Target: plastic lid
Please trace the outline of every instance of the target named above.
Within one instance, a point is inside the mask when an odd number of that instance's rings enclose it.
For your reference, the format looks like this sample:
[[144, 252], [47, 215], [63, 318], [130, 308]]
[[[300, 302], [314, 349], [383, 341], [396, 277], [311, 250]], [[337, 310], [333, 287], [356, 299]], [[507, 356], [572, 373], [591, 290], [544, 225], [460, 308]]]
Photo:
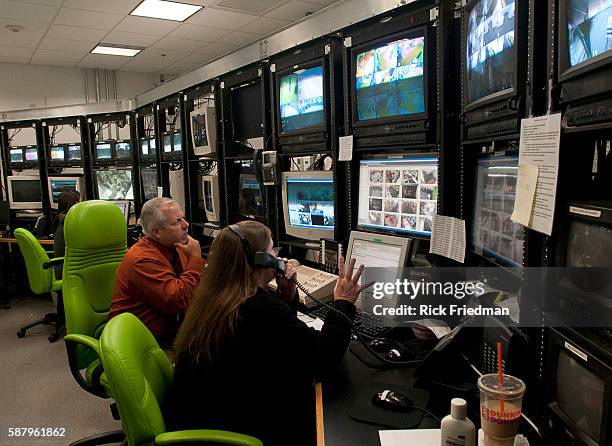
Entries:
[[453, 398], [451, 401], [451, 415], [453, 418], [461, 420], [466, 418], [467, 408], [467, 403], [464, 399], [460, 398]]
[[498, 374], [488, 374], [481, 376], [478, 380], [478, 388], [491, 396], [498, 397], [503, 397], [506, 399], [513, 399], [522, 397], [526, 389], [524, 382], [518, 378], [510, 375], [503, 375], [503, 384], [501, 387], [498, 382]]

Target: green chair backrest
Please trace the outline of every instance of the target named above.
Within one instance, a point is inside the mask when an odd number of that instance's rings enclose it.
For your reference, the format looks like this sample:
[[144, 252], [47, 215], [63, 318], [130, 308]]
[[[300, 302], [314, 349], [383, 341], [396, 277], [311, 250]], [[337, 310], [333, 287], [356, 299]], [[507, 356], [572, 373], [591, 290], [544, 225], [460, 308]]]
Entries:
[[158, 345], [154, 337], [142, 322], [131, 313], [122, 313], [109, 321], [105, 327], [100, 340], [101, 360], [114, 399], [117, 405], [129, 446], [153, 441], [156, 436], [167, 431], [160, 407], [160, 402], [164, 399], [166, 391], [173, 379], [173, 368], [166, 354]]
[[36, 295], [58, 290], [59, 281], [54, 281], [54, 277], [53, 268], [43, 269], [43, 264], [50, 260], [47, 254], [39, 242], [33, 234], [24, 228], [19, 228], [14, 231], [14, 234], [25, 262], [30, 288]]
[[[116, 269], [127, 251], [127, 229], [125, 219], [120, 209], [114, 203], [98, 200], [92, 200], [76, 204], [68, 212], [64, 222], [65, 252], [62, 277], [63, 281], [62, 288], [66, 318], [66, 334], [80, 334], [99, 338], [108, 319], [115, 282]], [[94, 352], [79, 345], [76, 364], [79, 369], [87, 367], [96, 357]]]

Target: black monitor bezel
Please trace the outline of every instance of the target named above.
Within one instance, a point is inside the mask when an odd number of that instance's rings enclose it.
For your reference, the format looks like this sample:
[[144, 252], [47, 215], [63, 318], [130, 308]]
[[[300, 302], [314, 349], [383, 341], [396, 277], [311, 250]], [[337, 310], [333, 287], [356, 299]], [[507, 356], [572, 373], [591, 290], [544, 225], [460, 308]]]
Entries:
[[[130, 164], [132, 160], [133, 156], [133, 145], [131, 140], [129, 139], [126, 139], [122, 140], [116, 140], [113, 145], [113, 159], [115, 163], [121, 165]], [[125, 158], [121, 158], [117, 156], [116, 146], [120, 143], [125, 143], [129, 144], [130, 148], [129, 157]]]
[[567, 24], [567, 11], [569, 0], [559, 0], [558, 36], [557, 49], [558, 81], [561, 82], [578, 77], [597, 70], [612, 63], [612, 50], [607, 51], [594, 58], [588, 60], [571, 67], [569, 61], [569, 48]]
[[[81, 166], [83, 162], [83, 144], [80, 142], [76, 142], [74, 143], [69, 143], [65, 144], [65, 165], [68, 166]], [[79, 146], [80, 153], [80, 157], [77, 159], [69, 159], [70, 147], [73, 146]]]
[[[150, 139], [152, 138], [144, 137], [140, 137], [138, 141], [139, 145], [138, 146], [138, 151], [140, 158], [141, 161], [146, 162], [150, 162], [156, 160], [156, 155], [151, 154], [150, 143]], [[148, 154], [143, 154], [142, 147], [142, 142], [146, 142], [148, 150]]]
[[[24, 167], [27, 167], [28, 165], [25, 159], [25, 147], [27, 146], [8, 146], [6, 151], [7, 161], [9, 168], [16, 169], [20, 169]], [[17, 162], [15, 161], [11, 161], [10, 154], [11, 149], [18, 149], [21, 153], [22, 161]]]
[[[93, 148], [93, 157], [96, 165], [106, 165], [113, 164], [114, 160], [115, 146], [114, 148], [115, 140], [107, 140], [105, 141], [95, 141]], [[111, 154], [110, 158], [98, 158], [98, 144], [110, 144], [111, 148]]]
[[[172, 159], [173, 157], [174, 150], [173, 145], [173, 133], [171, 132], [163, 132], [161, 135], [161, 149], [162, 159]], [[170, 151], [168, 152], [165, 151], [165, 143], [164, 139], [168, 136], [170, 143]]]
[[[11, 163], [11, 165], [18, 167], [20, 166], [25, 167], [36, 167], [40, 166], [40, 153], [39, 149], [37, 145], [24, 145], [26, 146], [21, 146], [23, 153], [23, 163], [17, 164]], [[33, 149], [31, 148], [36, 148], [37, 152], [37, 159], [35, 160], [27, 160], [26, 157], [26, 150], [29, 149]]]
[[[463, 84], [463, 111], [467, 112], [475, 110], [490, 104], [525, 95], [525, 88], [520, 75], [519, 65], [526, 68], [526, 64], [521, 63], [523, 59], [523, 51], [519, 50], [527, 43], [525, 37], [528, 33], [528, 29], [527, 17], [524, 2], [515, 0], [514, 31], [514, 56], [513, 87], [502, 91], [490, 94], [472, 102], [469, 101], [468, 86], [467, 55], [467, 43], [469, 20], [469, 12], [479, 0], [468, 0], [463, 8], [463, 15], [461, 39], [461, 64]], [[521, 22], [525, 22], [524, 29], [521, 28]]]
[[[259, 92], [260, 100], [256, 107], [260, 109], [260, 111], [263, 98], [261, 88], [262, 78], [259, 76], [230, 87], [229, 88], [229, 101], [231, 121], [231, 141], [237, 142], [264, 136], [263, 119], [263, 114], [260, 124], [260, 135], [252, 136], [250, 138], [242, 139], [237, 138], [235, 121], [236, 115], [234, 108], [234, 103], [233, 101], [235, 92], [250, 88], [257, 88]], [[237, 135], [241, 137], [245, 135]], [[279, 117], [280, 115], [280, 109], [279, 111]]]
[[[64, 166], [68, 165], [68, 144], [62, 143], [57, 144], [53, 144], [49, 145], [47, 153], [49, 164], [51, 166]], [[51, 154], [53, 147], [62, 147], [64, 154], [63, 160], [53, 159]]]
[[[328, 129], [329, 118], [328, 118], [330, 99], [329, 80], [329, 63], [327, 57], [320, 57], [315, 59], [311, 59], [307, 61], [287, 67], [275, 73], [275, 81], [276, 104], [275, 111], [278, 137], [284, 137], [324, 132]], [[280, 84], [281, 78], [298, 70], [305, 70], [317, 67], [322, 66], [323, 78], [323, 124], [290, 131], [282, 131], [282, 122], [280, 106]]]
[[[414, 121], [421, 121], [428, 119], [431, 105], [430, 102], [430, 86], [432, 83], [430, 79], [431, 68], [432, 64], [430, 46], [430, 41], [434, 36], [427, 25], [422, 25], [411, 29], [391, 34], [368, 41], [351, 48], [349, 58], [349, 62], [351, 105], [352, 112], [351, 119], [353, 128], [364, 127], [370, 127], [392, 123]], [[425, 110], [421, 113], [406, 115], [398, 115], [391, 117], [370, 119], [368, 120], [357, 120], [357, 108], [356, 85], [355, 79], [356, 75], [356, 59], [359, 54], [369, 50], [382, 47], [384, 43], [389, 43], [401, 39], [419, 37], [421, 34], [424, 38], [424, 65], [423, 82]]]

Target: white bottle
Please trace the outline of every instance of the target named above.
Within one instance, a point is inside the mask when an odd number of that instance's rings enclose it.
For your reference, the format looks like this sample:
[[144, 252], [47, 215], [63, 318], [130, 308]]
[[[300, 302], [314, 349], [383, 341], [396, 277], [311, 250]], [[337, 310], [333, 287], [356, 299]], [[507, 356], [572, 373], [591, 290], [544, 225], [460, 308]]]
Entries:
[[451, 400], [451, 413], [442, 419], [441, 424], [441, 446], [475, 446], [475, 426], [471, 420], [466, 417], [467, 409], [467, 404], [465, 400], [460, 398], [455, 398]]

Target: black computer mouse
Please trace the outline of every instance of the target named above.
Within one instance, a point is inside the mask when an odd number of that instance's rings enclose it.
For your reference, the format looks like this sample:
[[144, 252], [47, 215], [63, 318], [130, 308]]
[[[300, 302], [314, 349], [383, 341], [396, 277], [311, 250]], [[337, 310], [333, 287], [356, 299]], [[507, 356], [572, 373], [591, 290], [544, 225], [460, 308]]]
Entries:
[[381, 354], [388, 360], [397, 362], [402, 361], [406, 359], [405, 349], [403, 345], [399, 342], [391, 339], [380, 338], [376, 338], [369, 342], [369, 346], [376, 352]]
[[372, 402], [375, 406], [390, 410], [405, 412], [410, 411], [413, 407], [413, 401], [409, 398], [402, 394], [388, 389], [376, 393], [372, 398]]

